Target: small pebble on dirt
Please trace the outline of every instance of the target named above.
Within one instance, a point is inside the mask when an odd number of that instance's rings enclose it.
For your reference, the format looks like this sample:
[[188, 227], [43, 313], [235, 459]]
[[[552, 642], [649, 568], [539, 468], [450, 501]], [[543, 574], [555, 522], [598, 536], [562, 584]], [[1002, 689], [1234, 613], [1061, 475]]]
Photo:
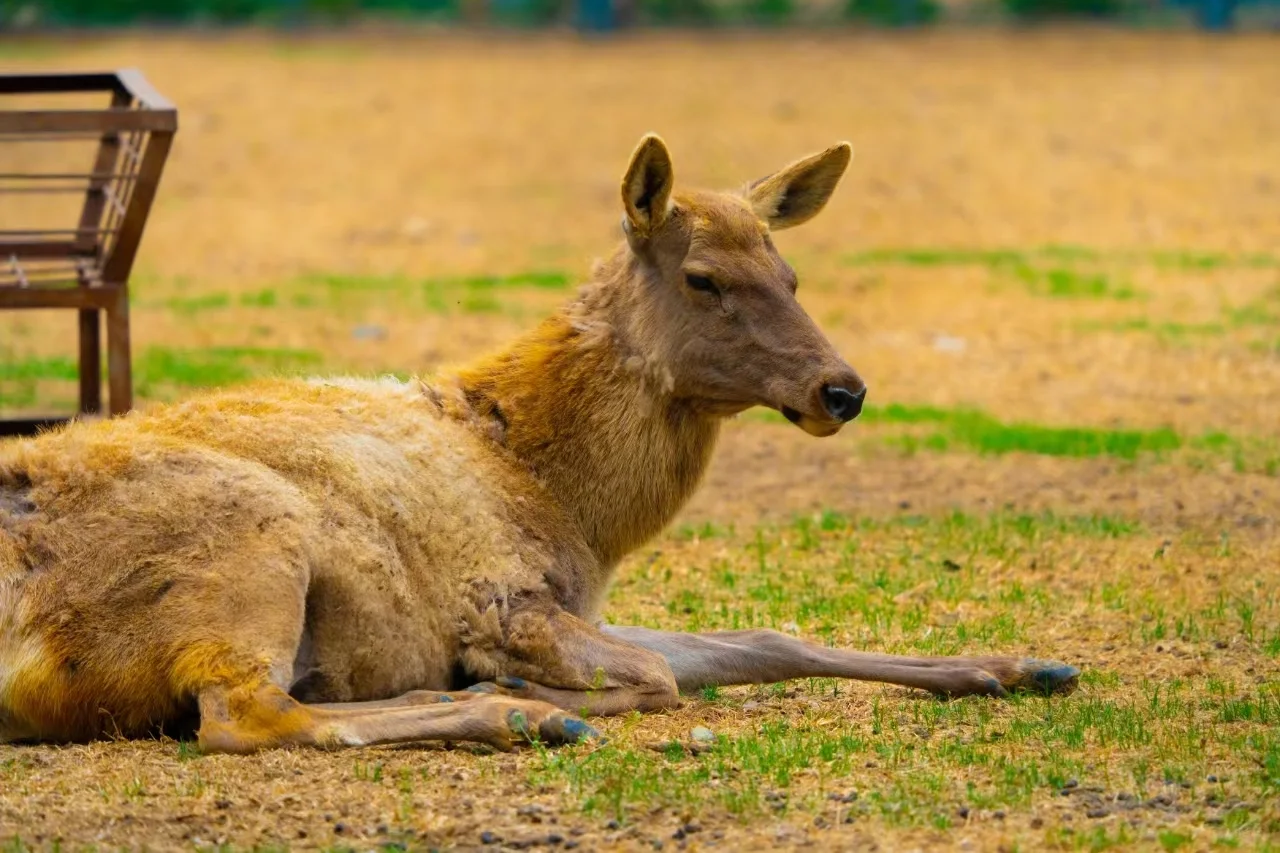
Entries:
[[742, 710], [747, 711], [752, 711], [760, 708], [760, 702], [753, 700], [749, 700], [742, 705]]
[[497, 844], [501, 838], [494, 833], [486, 830], [480, 833], [480, 840], [482, 844], [488, 845]]
[[716, 734], [707, 728], [702, 726], [698, 726], [693, 729], [691, 733], [691, 737], [695, 742], [704, 743], [714, 742], [716, 739]]
[[354, 327], [351, 332], [352, 337], [357, 340], [384, 340], [388, 337], [386, 328], [378, 325], [359, 325]]
[[1100, 807], [1096, 808], [1092, 808], [1085, 813], [1088, 818], [1096, 819], [1105, 817], [1110, 813], [1108, 809]]

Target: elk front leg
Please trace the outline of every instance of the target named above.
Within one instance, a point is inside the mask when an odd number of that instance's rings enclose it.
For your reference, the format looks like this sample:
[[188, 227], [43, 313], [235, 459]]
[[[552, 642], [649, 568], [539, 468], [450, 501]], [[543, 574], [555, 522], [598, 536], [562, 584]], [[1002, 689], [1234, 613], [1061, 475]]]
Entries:
[[636, 627], [605, 626], [601, 630], [608, 636], [660, 654], [667, 661], [681, 690], [694, 690], [706, 686], [779, 682], [802, 677], [837, 677], [880, 682], [918, 688], [946, 696], [985, 695], [1002, 697], [1011, 692], [1071, 693], [1076, 687], [1079, 669], [1057, 662], [1011, 657], [915, 657], [867, 653], [825, 647], [769, 630], [730, 631], [701, 634], [672, 633]]
[[467, 647], [462, 656], [465, 668], [475, 676], [492, 680], [474, 686], [469, 690], [497, 693], [544, 702], [575, 713], [606, 716], [634, 710], [646, 711], [677, 707], [679, 700], [676, 679], [662, 654], [605, 634], [588, 623], [552, 605], [525, 606], [504, 616], [500, 642], [474, 643]]

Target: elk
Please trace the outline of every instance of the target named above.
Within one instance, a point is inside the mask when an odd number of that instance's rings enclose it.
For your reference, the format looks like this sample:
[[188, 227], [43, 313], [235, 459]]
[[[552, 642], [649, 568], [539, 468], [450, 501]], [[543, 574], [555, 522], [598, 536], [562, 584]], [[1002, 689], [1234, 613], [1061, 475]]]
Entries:
[[82, 741], [110, 735], [132, 737], [187, 722], [205, 752], [243, 753], [291, 745], [330, 747], [429, 741], [477, 741], [503, 749], [534, 738], [556, 745], [597, 736], [582, 716], [673, 708], [682, 690], [823, 676], [885, 682], [952, 696], [1074, 690], [1079, 670], [1061, 663], [1006, 657], [905, 657], [829, 648], [768, 630], [683, 634], [603, 624], [599, 616], [611, 578], [622, 557], [659, 532], [697, 488], [725, 419], [755, 405], [774, 408], [811, 436], [831, 436], [860, 414], [867, 388], [796, 301], [797, 276], [771, 243], [770, 232], [804, 223], [824, 207], [852, 157], [847, 142], [795, 162], [737, 192], [674, 191], [671, 157], [662, 138], [649, 134], [636, 147], [621, 184], [624, 240], [572, 302], [501, 352], [427, 380], [334, 378], [268, 379], [105, 420], [75, 423], [0, 445], [0, 741]]

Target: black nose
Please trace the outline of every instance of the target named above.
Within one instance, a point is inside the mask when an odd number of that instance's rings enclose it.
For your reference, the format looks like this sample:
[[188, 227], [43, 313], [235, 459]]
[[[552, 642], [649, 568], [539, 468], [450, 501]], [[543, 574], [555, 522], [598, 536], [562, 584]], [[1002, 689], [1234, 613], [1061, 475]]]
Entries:
[[853, 420], [861, 413], [866, 394], [865, 385], [855, 393], [843, 387], [824, 385], [821, 392], [822, 402], [828, 414], [833, 418], [841, 422], [847, 422]]

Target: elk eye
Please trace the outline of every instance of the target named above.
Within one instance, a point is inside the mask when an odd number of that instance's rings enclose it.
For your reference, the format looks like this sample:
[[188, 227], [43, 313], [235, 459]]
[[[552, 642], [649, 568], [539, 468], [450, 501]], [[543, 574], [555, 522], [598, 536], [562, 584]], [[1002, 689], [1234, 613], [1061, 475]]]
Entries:
[[689, 274], [686, 277], [686, 281], [689, 287], [694, 290], [713, 294], [718, 293], [718, 289], [714, 284], [709, 277], [699, 275]]

